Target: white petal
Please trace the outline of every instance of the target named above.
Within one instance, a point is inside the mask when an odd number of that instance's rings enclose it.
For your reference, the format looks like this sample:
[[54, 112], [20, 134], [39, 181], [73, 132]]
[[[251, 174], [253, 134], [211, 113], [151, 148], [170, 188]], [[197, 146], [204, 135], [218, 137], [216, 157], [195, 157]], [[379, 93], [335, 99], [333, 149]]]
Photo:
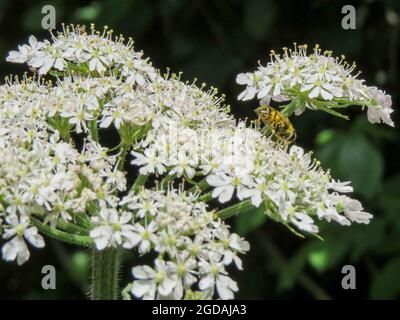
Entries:
[[175, 287], [176, 283], [176, 282], [169, 278], [167, 278], [162, 281], [158, 288], [159, 293], [164, 296], [170, 294], [173, 288]]
[[142, 266], [137, 266], [132, 268], [132, 273], [135, 278], [140, 279], [148, 279], [154, 277], [155, 273], [153, 269], [150, 267], [146, 265]]
[[221, 281], [222, 280], [217, 280], [216, 285], [217, 291], [219, 295], [219, 297], [223, 300], [230, 300], [234, 298], [234, 295], [232, 291], [228, 288], [227, 284]]
[[44, 239], [43, 238], [38, 232], [36, 227], [32, 227], [27, 230], [26, 231], [25, 235], [27, 240], [34, 246], [38, 248], [43, 248], [45, 245]]
[[151, 281], [147, 280], [135, 280], [132, 285], [132, 289], [131, 290], [132, 294], [139, 298], [140, 298], [146, 294], [151, 288]]
[[199, 285], [200, 290], [205, 290], [209, 288], [214, 286], [214, 278], [210, 275], [208, 275], [200, 280]]
[[225, 185], [229, 182], [229, 179], [224, 175], [211, 175], [207, 177], [207, 183], [212, 186], [216, 187], [220, 186]]

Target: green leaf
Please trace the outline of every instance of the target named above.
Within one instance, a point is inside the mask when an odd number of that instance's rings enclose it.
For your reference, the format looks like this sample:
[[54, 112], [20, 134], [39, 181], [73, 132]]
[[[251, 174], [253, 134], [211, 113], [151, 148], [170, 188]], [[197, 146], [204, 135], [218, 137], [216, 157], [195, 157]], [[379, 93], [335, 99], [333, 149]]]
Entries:
[[327, 266], [329, 257], [329, 253], [327, 249], [325, 248], [321, 248], [321, 249], [310, 252], [308, 256], [308, 261], [311, 266], [315, 269], [320, 272], [325, 270]]
[[385, 183], [382, 191], [378, 199], [378, 206], [384, 214], [383, 219], [388, 223], [400, 233], [400, 221], [399, 217], [400, 199], [400, 173], [394, 176], [389, 178]]
[[358, 134], [352, 134], [350, 135], [338, 135], [332, 142], [325, 145], [321, 148], [317, 154], [322, 163], [323, 167], [332, 169], [333, 177], [346, 181], [350, 180], [356, 192], [368, 199], [373, 198], [377, 193], [381, 187], [384, 165], [383, 159], [381, 153], [366, 139], [364, 135]]
[[353, 262], [357, 262], [365, 253], [377, 252], [381, 252], [384, 245], [387, 249], [389, 247], [384, 243], [386, 232], [385, 233], [386, 222], [379, 216], [373, 218], [371, 222], [367, 227], [358, 225], [356, 226], [352, 226], [351, 231], [346, 231], [353, 236], [349, 240], [352, 240], [354, 244], [353, 245], [350, 253], [350, 257]]
[[395, 299], [399, 297], [400, 291], [400, 279], [399, 275], [400, 267], [400, 256], [389, 261], [383, 268], [383, 269], [376, 273], [375, 277], [373, 278], [370, 290], [370, 299]]
[[98, 2], [94, 2], [87, 6], [83, 7], [76, 10], [75, 13], [75, 18], [80, 21], [86, 21], [91, 22], [95, 20], [98, 16], [100, 12], [101, 8], [100, 4]]
[[67, 270], [71, 280], [76, 284], [79, 285], [85, 284], [88, 278], [88, 274], [90, 265], [90, 258], [87, 252], [82, 251], [78, 251], [73, 253], [68, 261], [67, 268]]
[[384, 165], [381, 153], [372, 145], [367, 140], [363, 135], [354, 135], [344, 138], [338, 156], [338, 166], [340, 177], [343, 179], [350, 180], [354, 188], [361, 194], [368, 199], [371, 199], [380, 189]]
[[336, 134], [335, 130], [331, 129], [326, 129], [324, 130], [323, 130], [317, 135], [316, 140], [316, 144], [321, 145], [327, 144], [333, 140]]
[[318, 241], [314, 241], [309, 244], [309, 252], [307, 256], [308, 263], [317, 271], [321, 273], [333, 268], [339, 264], [344, 258], [349, 250], [349, 240], [343, 236], [339, 238], [337, 234], [334, 235], [327, 235], [324, 242]]
[[278, 292], [285, 291], [292, 288], [296, 283], [298, 277], [301, 273], [307, 261], [307, 257], [310, 248], [308, 246], [304, 246], [289, 259], [287, 263], [280, 267], [280, 270], [277, 270], [279, 273], [277, 284], [277, 288]]

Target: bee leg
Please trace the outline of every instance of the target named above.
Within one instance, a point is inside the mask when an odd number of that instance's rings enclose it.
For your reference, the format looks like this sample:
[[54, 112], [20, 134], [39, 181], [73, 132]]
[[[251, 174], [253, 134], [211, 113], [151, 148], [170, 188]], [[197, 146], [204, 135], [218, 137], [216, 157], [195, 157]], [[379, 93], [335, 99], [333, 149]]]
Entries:
[[276, 139], [276, 143], [281, 146], [283, 143], [284, 145], [285, 140], [280, 136], [273, 130], [272, 129], [271, 136], [275, 137], [274, 138], [275, 141]]
[[293, 132], [290, 137], [289, 139], [289, 143], [292, 143], [296, 140], [297, 136], [296, 132]]
[[267, 135], [272, 134], [272, 132], [270, 132], [274, 130], [271, 130], [271, 128], [267, 126], [265, 126], [260, 129], [261, 134], [262, 134], [266, 136], [269, 136]]
[[262, 122], [259, 116], [254, 122], [257, 129], [259, 129], [261, 132], [263, 129], [262, 127], [261, 129]]

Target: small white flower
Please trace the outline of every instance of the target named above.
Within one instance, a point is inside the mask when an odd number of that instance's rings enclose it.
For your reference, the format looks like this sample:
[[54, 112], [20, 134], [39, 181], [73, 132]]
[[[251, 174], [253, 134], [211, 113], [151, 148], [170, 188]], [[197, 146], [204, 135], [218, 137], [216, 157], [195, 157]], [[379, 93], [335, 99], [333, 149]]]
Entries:
[[137, 266], [132, 269], [132, 274], [137, 280], [133, 281], [132, 288], [132, 294], [137, 297], [146, 300], [153, 300], [156, 298], [169, 296], [176, 285], [176, 280], [169, 275], [164, 261], [157, 259], [155, 261], [155, 270], [148, 266]]
[[371, 218], [372, 220], [373, 215], [363, 211], [363, 207], [359, 201], [342, 195], [337, 197], [337, 206], [339, 211], [343, 210], [344, 215], [350, 220], [353, 222], [361, 223], [365, 224], [369, 224], [370, 220]]
[[330, 188], [334, 190], [342, 193], [346, 193], [353, 192], [353, 187], [348, 184], [352, 183], [349, 181], [344, 182], [332, 180], [329, 186]]
[[27, 261], [30, 257], [30, 253], [26, 244], [25, 239], [29, 242], [34, 246], [38, 248], [43, 248], [45, 245], [44, 241], [41, 235], [38, 234], [37, 228], [29, 225], [29, 218], [26, 216], [21, 216], [19, 219], [16, 214], [12, 214], [7, 216], [5, 220], [7, 224], [3, 236], [4, 239], [12, 239], [3, 245], [2, 251], [3, 259], [7, 261], [12, 261], [16, 259], [18, 264], [21, 265]]
[[309, 82], [304, 84], [301, 88], [301, 92], [309, 91], [308, 96], [311, 98], [316, 98], [321, 97], [326, 100], [330, 100], [334, 98], [335, 97], [339, 97], [343, 94], [342, 93], [341, 89], [330, 84], [331, 83], [326, 83], [320, 80], [316, 80], [315, 82]]
[[249, 196], [248, 189], [254, 184], [250, 176], [246, 174], [242, 174], [238, 174], [233, 176], [229, 176], [225, 174], [221, 174], [209, 175], [207, 178], [207, 183], [216, 188], [213, 190], [212, 197], [217, 198], [219, 202], [224, 203], [231, 199], [236, 188], [238, 198], [242, 200], [243, 199]]
[[177, 158], [170, 161], [169, 164], [173, 167], [169, 174], [172, 175], [177, 175], [177, 177], [181, 177], [185, 173], [189, 179], [193, 178], [196, 172], [194, 168], [193, 168], [196, 164], [196, 162], [192, 159], [182, 152], [178, 152]]
[[291, 223], [293, 223], [297, 228], [306, 232], [313, 233], [318, 233], [319, 229], [318, 228], [314, 223], [314, 220], [308, 215], [301, 212], [295, 212], [290, 219]]
[[29, 45], [23, 45], [18, 47], [19, 51], [13, 51], [9, 52], [9, 54], [6, 59], [7, 61], [15, 63], [24, 63], [28, 60], [29, 60], [31, 56], [35, 55], [37, 51], [38, 51], [44, 47], [44, 43], [40, 42], [38, 42], [36, 38], [33, 35], [29, 37]]
[[141, 255], [150, 251], [152, 245], [157, 242], [157, 238], [155, 234], [157, 230], [157, 226], [155, 222], [153, 221], [146, 226], [145, 227], [138, 223], [135, 224], [134, 227], [135, 232], [139, 235], [140, 238], [138, 244], [138, 250]]
[[371, 99], [371, 103], [367, 104], [368, 107], [367, 114], [369, 122], [374, 123], [380, 123], [382, 122], [394, 127], [394, 123], [391, 119], [390, 116], [393, 111], [392, 107], [392, 101], [390, 95], [385, 95], [383, 91], [379, 90], [373, 87], [369, 90], [368, 94]]
[[223, 262], [208, 262], [203, 260], [199, 262], [200, 270], [200, 275], [201, 279], [199, 283], [199, 287], [201, 291], [210, 292], [212, 296], [216, 287], [216, 289], [218, 294], [221, 299], [225, 300], [234, 299], [234, 292], [238, 291], [237, 283], [228, 276], [224, 266]]
[[177, 262], [170, 262], [172, 261], [167, 262], [168, 269], [174, 274], [176, 275], [176, 284], [173, 291], [174, 299], [178, 300], [182, 299], [185, 291], [191, 288], [191, 287], [197, 280], [196, 276], [197, 272], [197, 263], [195, 259], [190, 257], [188, 259], [188, 255], [185, 251], [182, 255], [177, 255]]
[[249, 243], [242, 238], [235, 234], [230, 234], [228, 229], [221, 227], [216, 233], [217, 238], [221, 241], [222, 248], [221, 253], [223, 257], [223, 263], [226, 265], [230, 265], [233, 261], [239, 270], [243, 270], [242, 262], [238, 255], [239, 253], [242, 254], [249, 251], [250, 247]]
[[94, 239], [97, 249], [102, 250], [108, 247], [115, 247], [122, 246], [125, 248], [131, 248], [137, 245], [140, 240], [140, 236], [134, 231], [134, 227], [131, 223], [132, 219], [132, 214], [127, 212], [123, 212], [120, 214], [114, 209], [101, 208], [99, 215], [100, 220], [96, 218], [93, 222], [99, 224], [90, 233], [90, 237]]
[[246, 85], [246, 89], [239, 94], [238, 99], [239, 100], [250, 100], [254, 98], [257, 92], [257, 90], [254, 84], [256, 82], [254, 78], [258, 75], [254, 76], [250, 73], [244, 74], [242, 73], [237, 76], [236, 81], [237, 83], [242, 85]]
[[156, 172], [160, 174], [162, 174], [165, 172], [165, 168], [162, 161], [161, 157], [158, 156], [156, 151], [152, 149], [146, 149], [143, 155], [140, 153], [133, 151], [131, 153], [135, 158], [135, 159], [131, 161], [131, 164], [139, 166], [141, 166], [140, 170], [140, 174], [145, 175], [147, 175]]

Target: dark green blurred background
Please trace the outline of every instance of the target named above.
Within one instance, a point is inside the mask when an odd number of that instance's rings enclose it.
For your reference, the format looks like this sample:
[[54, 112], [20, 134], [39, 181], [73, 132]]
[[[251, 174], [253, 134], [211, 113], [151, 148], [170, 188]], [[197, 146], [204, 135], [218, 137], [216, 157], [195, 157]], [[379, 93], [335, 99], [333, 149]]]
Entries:
[[[21, 73], [26, 69], [5, 62], [6, 53], [25, 41], [32, 32], [39, 38], [47, 37], [47, 33], [41, 29], [41, 7], [46, 4], [53, 4], [57, 11], [57, 23], [95, 23], [100, 28], [107, 24], [118, 33], [134, 37], [137, 49], [142, 49], [158, 68], [184, 72], [184, 79], [190, 80], [195, 78], [220, 88], [237, 117], [254, 117], [253, 110], [256, 102], [237, 102], [236, 97], [241, 89], [234, 82], [237, 73], [256, 69], [258, 59], [265, 63], [270, 49], [278, 50], [283, 46], [290, 46], [292, 42], [314, 44], [319, 43], [323, 49], [331, 49], [337, 54], [345, 54], [349, 61], [356, 61], [359, 69], [369, 85], [376, 84], [392, 95], [395, 108], [399, 103], [399, 74], [400, 0], [377, 1], [257, 0], [183, 0], [141, 1], [137, 0], [113, 1], [32, 1], [0, 0], [0, 72], [2, 77], [10, 73]], [[400, 297], [400, 205], [399, 130], [380, 125], [371, 125], [366, 120], [366, 114], [355, 108], [350, 111], [353, 120], [346, 121], [318, 112], [307, 112], [293, 121], [298, 132], [298, 144], [308, 150], [313, 150], [326, 168], [331, 168], [335, 177], [353, 181], [356, 196], [362, 201], [367, 211], [375, 215], [371, 225], [345, 227], [335, 224], [320, 224], [325, 241], [298, 238], [276, 223], [265, 220], [262, 214], [255, 212], [233, 221], [234, 228], [250, 240], [252, 248], [244, 259], [244, 272], [233, 273], [241, 288], [237, 298], [253, 299], [284, 298], [395, 299]], [[0, 261], [0, 298], [22, 298], [79, 299], [86, 298], [89, 253], [48, 240], [46, 250], [32, 250], [32, 259], [22, 267]], [[41, 289], [41, 267], [46, 264], [55, 265], [57, 270], [57, 291], [45, 291]], [[355, 5], [357, 12], [357, 30], [343, 30], [341, 26], [341, 7], [346, 4]], [[341, 268], [348, 264], [354, 265], [357, 272], [357, 290], [343, 290], [341, 286]], [[127, 257], [121, 277], [124, 284], [131, 280], [130, 267], [134, 262], [132, 257]], [[396, 110], [394, 116], [395, 123], [399, 124], [399, 116]]]

